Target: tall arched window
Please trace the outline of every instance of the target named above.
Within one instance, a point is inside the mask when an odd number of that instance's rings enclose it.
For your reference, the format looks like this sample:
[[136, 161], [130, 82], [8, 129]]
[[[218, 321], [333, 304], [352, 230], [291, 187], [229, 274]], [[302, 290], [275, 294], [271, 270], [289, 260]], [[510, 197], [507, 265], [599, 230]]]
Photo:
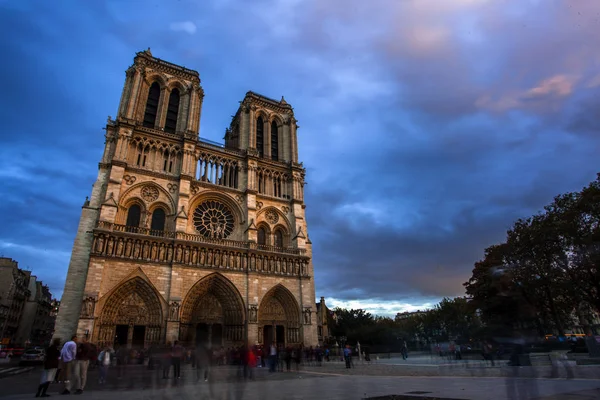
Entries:
[[165, 212], [162, 208], [158, 208], [153, 211], [152, 215], [151, 224], [151, 228], [149, 228], [153, 231], [164, 231], [165, 226], [165, 222], [166, 216]]
[[179, 90], [176, 88], [171, 91], [168, 106], [164, 132], [175, 133], [177, 124], [178, 113], [180, 98]]
[[258, 244], [261, 245], [265, 245], [266, 243], [266, 232], [264, 228], [260, 227], [258, 230]]
[[271, 125], [271, 156], [272, 160], [278, 160], [278, 129], [277, 124], [274, 120]]
[[[140, 226], [141, 213], [141, 209], [139, 205], [135, 204], [129, 207], [127, 216], [126, 225], [127, 227], [136, 228]], [[132, 229], [131, 231], [136, 231]]]
[[260, 157], [263, 157], [264, 151], [263, 145], [264, 143], [264, 123], [262, 117], [259, 116], [257, 120], [256, 131], [256, 147], [258, 151]]
[[150, 87], [146, 106], [145, 111], [143, 125], [145, 127], [154, 128], [156, 120], [157, 114], [160, 95], [160, 86], [156, 81]]
[[284, 237], [282, 231], [278, 229], [278, 230], [275, 231], [274, 240], [274, 246], [279, 247], [284, 247]]

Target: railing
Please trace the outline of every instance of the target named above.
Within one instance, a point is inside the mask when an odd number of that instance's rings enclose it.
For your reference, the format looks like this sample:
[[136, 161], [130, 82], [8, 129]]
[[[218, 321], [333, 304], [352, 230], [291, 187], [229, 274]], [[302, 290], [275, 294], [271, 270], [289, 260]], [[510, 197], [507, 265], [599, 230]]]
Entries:
[[200, 142], [223, 148], [225, 147], [224, 144], [214, 141], [204, 138], [200, 137], [198, 139]]
[[99, 221], [97, 228], [114, 232], [119, 232], [158, 237], [192, 242], [196, 242], [236, 248], [282, 253], [298, 255], [305, 255], [306, 249], [301, 249], [288, 247], [288, 248], [266, 245], [261, 245], [254, 242], [244, 241], [238, 241], [226, 239], [216, 239], [208, 238], [202, 235], [192, 234], [181, 232], [176, 232], [156, 230], [151, 230], [146, 228], [129, 226], [116, 224], [105, 221]]

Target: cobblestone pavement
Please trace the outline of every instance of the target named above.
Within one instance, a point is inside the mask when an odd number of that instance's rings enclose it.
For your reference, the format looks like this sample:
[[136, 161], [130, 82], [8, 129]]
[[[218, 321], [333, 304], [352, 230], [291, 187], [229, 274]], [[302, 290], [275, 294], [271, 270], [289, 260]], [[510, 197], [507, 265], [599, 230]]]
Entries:
[[[486, 368], [497, 375], [475, 377], [459, 376], [414, 375], [426, 370], [432, 371], [437, 368], [423, 366], [378, 364], [364, 365], [357, 363], [355, 369], [346, 369], [342, 363], [333, 362], [320, 366], [305, 366], [299, 371], [270, 373], [265, 369], [255, 368], [255, 379], [246, 381], [238, 378], [239, 370], [235, 367], [218, 367], [213, 369], [209, 381], [195, 381], [195, 371], [188, 366], [182, 368], [183, 375], [182, 380], [162, 379], [162, 372], [149, 370], [140, 366], [128, 367], [121, 379], [117, 379], [115, 368], [110, 371], [107, 385], [97, 384], [97, 371], [91, 370], [88, 376], [88, 384], [82, 398], [114, 400], [117, 393], [129, 399], [250, 399], [270, 400], [275, 399], [297, 400], [304, 399], [362, 399], [370, 397], [392, 395], [408, 395], [456, 399], [485, 400], [525, 399], [564, 400], [570, 399], [587, 400], [600, 399], [600, 380], [590, 379], [557, 379], [506, 377], [497, 376], [501, 368]], [[32, 371], [0, 380], [0, 397], [8, 399], [21, 399], [32, 398], [41, 372], [39, 368]], [[56, 398], [63, 385], [54, 383], [48, 392]], [[452, 372], [460, 372], [465, 367], [448, 370]]]

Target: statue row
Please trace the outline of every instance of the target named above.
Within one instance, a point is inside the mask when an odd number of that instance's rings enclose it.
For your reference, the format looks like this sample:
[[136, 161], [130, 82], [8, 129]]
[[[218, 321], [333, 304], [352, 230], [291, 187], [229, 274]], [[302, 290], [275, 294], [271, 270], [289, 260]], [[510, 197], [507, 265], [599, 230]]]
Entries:
[[185, 246], [181, 244], [174, 245], [170, 243], [128, 238], [118, 238], [111, 235], [95, 234], [92, 249], [94, 255], [127, 258], [135, 260], [144, 260], [154, 262], [173, 262], [183, 264], [208, 267], [224, 268], [238, 270], [247, 270], [279, 274], [308, 276], [308, 262], [302, 259], [283, 257], [271, 257], [225, 250], [218, 250], [193, 246]]

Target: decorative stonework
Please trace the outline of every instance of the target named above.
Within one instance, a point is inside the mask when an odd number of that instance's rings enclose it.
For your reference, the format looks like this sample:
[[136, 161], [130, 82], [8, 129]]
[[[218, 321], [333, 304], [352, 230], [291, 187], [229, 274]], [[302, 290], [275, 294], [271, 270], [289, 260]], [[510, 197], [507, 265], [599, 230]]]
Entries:
[[236, 200], [239, 204], [243, 204], [244, 202], [244, 197], [241, 195], [236, 195]]
[[179, 319], [179, 312], [180, 306], [179, 302], [172, 302], [169, 307], [169, 319], [172, 321], [178, 321]]
[[83, 300], [82, 305], [80, 316], [80, 318], [94, 318], [95, 302], [96, 302], [95, 298], [91, 297], [88, 297]]
[[251, 323], [255, 323], [257, 322], [258, 308], [256, 305], [251, 305], [249, 308], [249, 322]]
[[124, 175], [123, 179], [126, 183], [127, 185], [131, 185], [136, 181], [136, 177], [132, 175]]
[[198, 184], [192, 183], [190, 187], [190, 191], [192, 195], [196, 195], [199, 192], [200, 188]]
[[279, 221], [279, 217], [278, 213], [274, 210], [271, 209], [271, 210], [266, 211], [265, 216], [266, 221], [273, 225], [277, 223]]
[[176, 193], [179, 185], [170, 183], [166, 185], [170, 193]]
[[281, 208], [283, 212], [287, 214], [290, 210], [290, 208], [286, 206], [282, 206]]
[[304, 315], [304, 324], [306, 325], [310, 325], [311, 323], [311, 313], [312, 313], [310, 308], [305, 308], [303, 315]]
[[193, 216], [194, 226], [198, 233], [208, 238], [215, 239], [225, 239], [233, 232], [234, 226], [234, 219], [231, 210], [223, 204], [214, 200], [208, 200], [196, 207]]
[[157, 188], [153, 186], [148, 185], [141, 188], [141, 197], [147, 202], [152, 202], [158, 199], [159, 195], [159, 192]]
[[259, 202], [256, 203], [256, 209], [259, 210], [263, 207], [263, 203], [259, 201]]

